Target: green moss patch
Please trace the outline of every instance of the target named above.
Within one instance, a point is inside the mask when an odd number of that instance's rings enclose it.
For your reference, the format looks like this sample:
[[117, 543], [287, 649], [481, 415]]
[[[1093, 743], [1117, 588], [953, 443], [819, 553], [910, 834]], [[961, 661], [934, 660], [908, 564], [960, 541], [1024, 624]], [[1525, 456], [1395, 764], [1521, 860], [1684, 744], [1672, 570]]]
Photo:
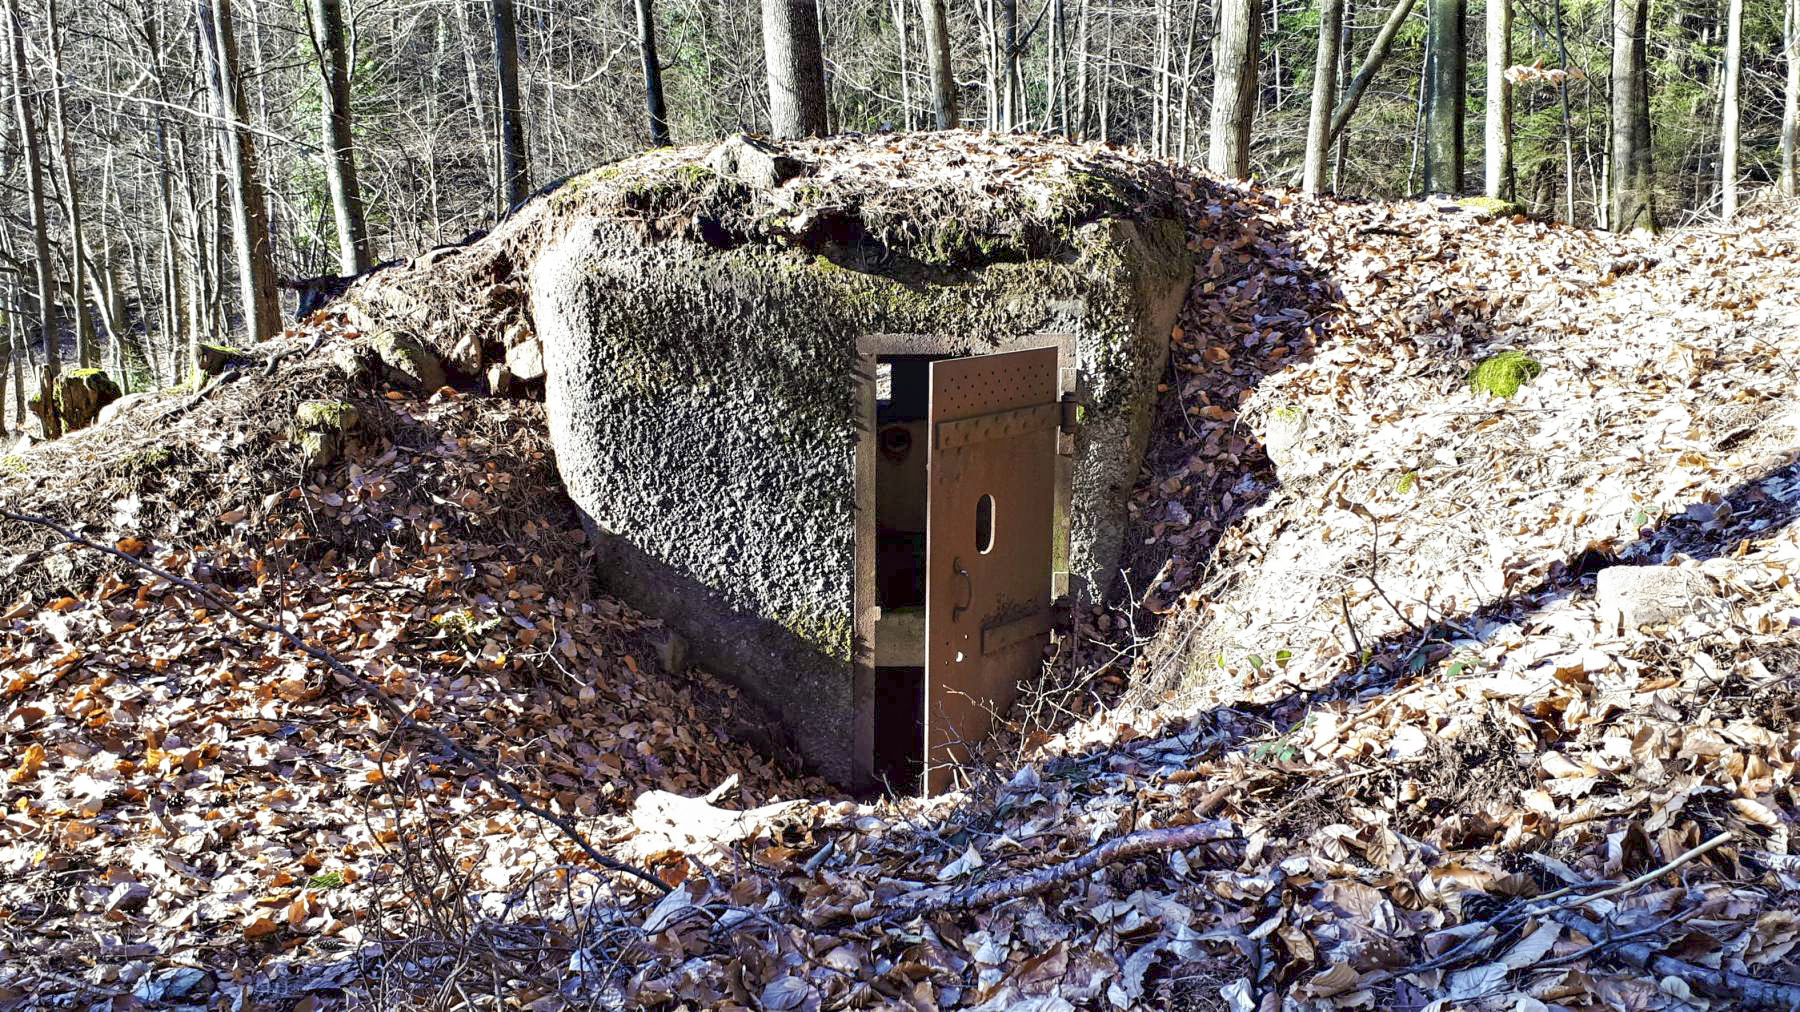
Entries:
[[1477, 393], [1486, 393], [1507, 400], [1517, 394], [1520, 387], [1539, 376], [1543, 370], [1541, 363], [1522, 352], [1516, 351], [1505, 351], [1489, 357], [1479, 362], [1469, 375], [1470, 387]]
[[360, 420], [360, 412], [356, 406], [347, 402], [331, 400], [307, 400], [298, 405], [295, 412], [296, 425], [302, 430], [310, 431], [346, 433], [355, 428]]
[[1524, 207], [1517, 202], [1482, 196], [1473, 196], [1460, 199], [1456, 202], [1458, 206], [1470, 211], [1481, 218], [1522, 216], [1527, 213]]

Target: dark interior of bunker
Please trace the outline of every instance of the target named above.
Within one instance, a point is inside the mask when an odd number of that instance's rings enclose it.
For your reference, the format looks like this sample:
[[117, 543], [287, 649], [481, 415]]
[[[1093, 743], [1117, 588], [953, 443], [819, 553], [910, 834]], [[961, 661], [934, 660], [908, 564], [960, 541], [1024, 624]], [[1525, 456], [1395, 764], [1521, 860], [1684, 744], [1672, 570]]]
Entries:
[[893, 790], [915, 790], [922, 770], [924, 722], [925, 593], [929, 382], [930, 362], [941, 356], [899, 355], [880, 358], [876, 378], [876, 605], [881, 609], [875, 644], [875, 776]]

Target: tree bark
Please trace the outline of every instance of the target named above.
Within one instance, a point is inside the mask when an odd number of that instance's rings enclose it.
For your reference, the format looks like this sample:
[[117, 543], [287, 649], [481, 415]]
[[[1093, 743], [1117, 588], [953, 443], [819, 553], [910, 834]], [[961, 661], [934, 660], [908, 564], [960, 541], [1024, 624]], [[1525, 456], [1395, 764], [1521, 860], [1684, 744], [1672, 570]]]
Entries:
[[919, 0], [926, 60], [931, 75], [934, 113], [937, 129], [954, 129], [959, 123], [958, 96], [952, 62], [945, 0]]
[[1611, 86], [1612, 150], [1610, 160], [1610, 209], [1608, 225], [1615, 232], [1657, 228], [1655, 208], [1646, 44], [1649, 0], [1615, 0]]
[[1784, 7], [1784, 34], [1786, 73], [1784, 92], [1784, 111], [1781, 129], [1779, 179], [1780, 192], [1787, 197], [1800, 196], [1800, 0], [1786, 0]]
[[530, 193], [527, 147], [518, 77], [518, 45], [513, 0], [492, 0], [492, 14], [500, 122], [502, 195], [508, 210], [523, 202]]
[[[1333, 104], [1335, 122], [1335, 111], [1342, 103], [1347, 94], [1347, 85], [1353, 73], [1354, 30], [1356, 9], [1355, 0], [1346, 0], [1342, 21], [1339, 49], [1338, 89]], [[1347, 180], [1348, 137], [1333, 130], [1330, 135], [1334, 152], [1331, 180], [1332, 193], [1341, 193]]]
[[1216, 38], [1208, 169], [1218, 175], [1241, 179], [1249, 177], [1251, 131], [1257, 96], [1259, 46], [1262, 14], [1262, 0], [1221, 0]]
[[1001, 129], [1012, 130], [1018, 126], [1017, 94], [1019, 89], [1019, 72], [1016, 0], [1000, 0], [998, 33], [1001, 65], [1001, 80], [1003, 89]]
[[1512, 200], [1516, 189], [1512, 147], [1512, 87], [1505, 74], [1511, 63], [1511, 41], [1513, 16], [1511, 0], [1488, 0], [1486, 23], [1487, 73], [1484, 147], [1485, 193], [1490, 198]]
[[[1564, 157], [1565, 222], [1572, 225], [1575, 220], [1575, 173], [1573, 128], [1566, 74], [1558, 83]], [[1568, 51], [1562, 11], [1562, 0], [1552, 0], [1554, 16], [1554, 25], [1559, 53], [1559, 67], [1566, 72], [1569, 65]], [[1596, 209], [1598, 213], [1600, 202], [1596, 196]]]
[[1371, 45], [1369, 51], [1351, 81], [1343, 98], [1332, 116], [1331, 137], [1335, 139], [1342, 134], [1361, 99], [1388, 56], [1394, 40], [1415, 6], [1415, 0], [1397, 0], [1396, 4]]
[[[20, 136], [28, 193], [41, 339], [44, 347], [45, 361], [39, 382], [44, 436], [54, 438], [61, 434], [60, 422], [54, 409], [53, 385], [60, 371], [59, 329], [46, 218], [45, 193], [38, 129], [30, 101], [25, 92], [25, 69], [24, 26], [15, 0], [0, 0], [4, 4], [9, 40], [9, 72]], [[29, 362], [21, 362], [20, 369], [24, 369]]]
[[1426, 77], [1424, 167], [1424, 188], [1427, 193], [1458, 194], [1462, 191], [1464, 168], [1464, 131], [1466, 100], [1466, 0], [1429, 0], [1430, 35], [1425, 72]]
[[651, 0], [635, 0], [638, 36], [645, 87], [651, 147], [668, 146], [671, 142], [667, 119], [659, 58], [657, 54], [655, 27]]
[[769, 94], [772, 132], [776, 137], [789, 138], [823, 135], [827, 130], [824, 76], [819, 28], [814, 0], [762, 0], [762, 29]]
[[[1324, 184], [1330, 147], [1330, 115], [1338, 87], [1337, 74], [1343, 15], [1344, 0], [1321, 0], [1319, 30], [1304, 162], [1302, 189], [1307, 194], [1317, 194]], [[1507, 0], [1489, 0], [1502, 3]]]
[[46, 8], [50, 58], [52, 109], [56, 143], [59, 150], [65, 214], [70, 236], [70, 299], [73, 327], [76, 339], [76, 362], [79, 368], [92, 368], [97, 362], [93, 322], [84, 291], [88, 282], [83, 255], [85, 240], [80, 181], [75, 162], [75, 147], [71, 138], [65, 102], [65, 84], [62, 63], [60, 12], [56, 0], [48, 0]]
[[233, 220], [232, 234], [236, 257], [243, 323], [248, 339], [254, 343], [272, 336], [280, 330], [278, 298], [274, 278], [266, 203], [257, 170], [254, 142], [246, 124], [246, 107], [239, 81], [232, 15], [229, 0], [196, 0], [202, 54], [206, 62], [216, 115], [226, 124], [221, 130]]
[[1741, 117], [1740, 108], [1740, 79], [1741, 69], [1743, 0], [1729, 0], [1726, 50], [1724, 56], [1723, 104], [1721, 130], [1721, 168], [1720, 172], [1721, 218], [1728, 220], [1734, 216], [1738, 205], [1738, 154]]
[[372, 262], [356, 168], [347, 45], [341, 0], [309, 0], [308, 6], [314, 47], [320, 70], [323, 94], [322, 111], [322, 133], [328, 186], [332, 201], [337, 237], [340, 272], [348, 276], [366, 271]]

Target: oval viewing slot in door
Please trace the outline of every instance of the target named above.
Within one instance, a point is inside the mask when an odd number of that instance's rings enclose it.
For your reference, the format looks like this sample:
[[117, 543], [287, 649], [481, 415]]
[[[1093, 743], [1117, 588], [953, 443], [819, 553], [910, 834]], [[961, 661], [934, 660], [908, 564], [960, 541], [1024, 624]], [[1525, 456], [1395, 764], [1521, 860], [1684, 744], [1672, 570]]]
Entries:
[[987, 554], [992, 550], [994, 537], [994, 501], [991, 495], [983, 494], [977, 503], [976, 516], [976, 547], [979, 554]]

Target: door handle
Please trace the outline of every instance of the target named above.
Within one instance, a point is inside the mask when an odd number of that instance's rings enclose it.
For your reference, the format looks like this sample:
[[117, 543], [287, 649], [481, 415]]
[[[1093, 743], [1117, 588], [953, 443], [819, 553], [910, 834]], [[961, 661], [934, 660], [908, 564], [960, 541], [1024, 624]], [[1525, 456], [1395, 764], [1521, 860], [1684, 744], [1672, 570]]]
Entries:
[[953, 604], [951, 611], [951, 620], [954, 622], [958, 620], [961, 614], [969, 610], [972, 605], [973, 591], [972, 578], [957, 556], [953, 561], [953, 573], [963, 580], [965, 596], [961, 604]]

